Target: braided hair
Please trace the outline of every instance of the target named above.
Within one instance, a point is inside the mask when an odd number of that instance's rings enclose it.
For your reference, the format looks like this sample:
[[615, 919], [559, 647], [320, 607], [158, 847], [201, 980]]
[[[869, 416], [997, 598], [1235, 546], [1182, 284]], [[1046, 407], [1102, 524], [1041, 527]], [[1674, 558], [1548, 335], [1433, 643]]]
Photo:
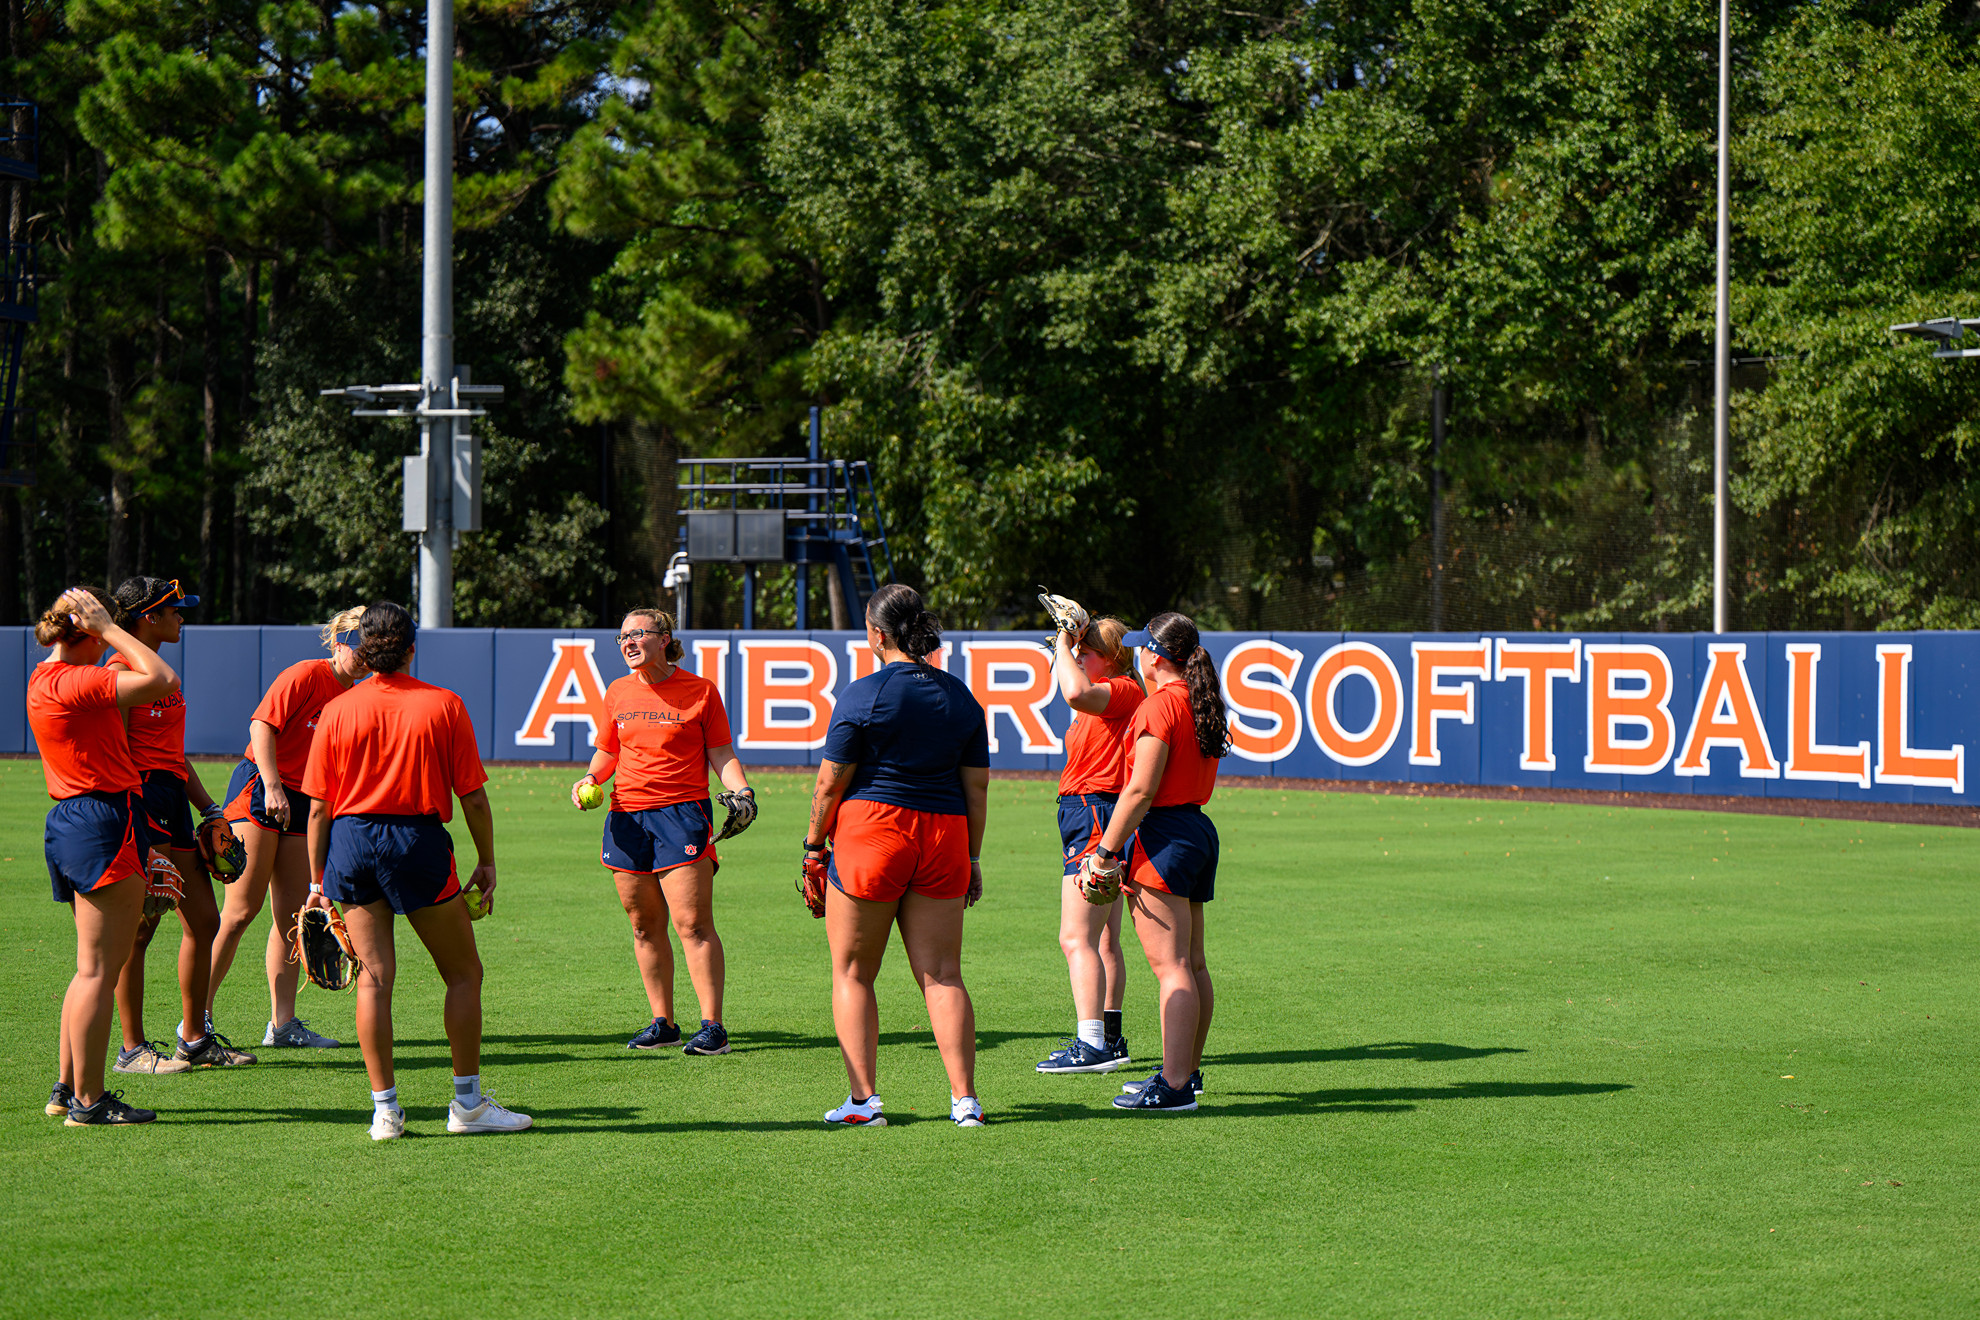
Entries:
[[895, 583], [880, 588], [869, 601], [866, 613], [867, 622], [891, 640], [897, 649], [921, 663], [926, 663], [925, 657], [941, 646], [940, 624], [926, 609], [919, 593], [907, 585]]
[[1201, 643], [1198, 630], [1191, 618], [1176, 612], [1163, 612], [1149, 621], [1147, 631], [1170, 653], [1181, 668], [1187, 686], [1199, 751], [1206, 758], [1219, 759], [1231, 750], [1228, 717], [1214, 661]]
[[373, 672], [383, 674], [395, 673], [403, 668], [413, 647], [416, 629], [413, 619], [401, 605], [387, 601], [377, 601], [365, 609], [360, 624], [362, 636], [357, 649], [360, 660]]

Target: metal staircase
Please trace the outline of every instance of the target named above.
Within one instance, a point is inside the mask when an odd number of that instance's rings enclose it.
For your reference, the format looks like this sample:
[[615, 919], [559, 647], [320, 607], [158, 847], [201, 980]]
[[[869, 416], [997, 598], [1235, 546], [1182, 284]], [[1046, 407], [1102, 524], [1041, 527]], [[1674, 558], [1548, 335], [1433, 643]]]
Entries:
[[[0, 486], [28, 486], [34, 482], [34, 451], [23, 421], [26, 410], [18, 404], [28, 327], [38, 319], [37, 278], [34, 244], [12, 239], [4, 243], [4, 260], [0, 260]], [[38, 106], [31, 102], [0, 103], [6, 131], [0, 134], [0, 199], [0, 206], [13, 200], [12, 194], [38, 182]]]

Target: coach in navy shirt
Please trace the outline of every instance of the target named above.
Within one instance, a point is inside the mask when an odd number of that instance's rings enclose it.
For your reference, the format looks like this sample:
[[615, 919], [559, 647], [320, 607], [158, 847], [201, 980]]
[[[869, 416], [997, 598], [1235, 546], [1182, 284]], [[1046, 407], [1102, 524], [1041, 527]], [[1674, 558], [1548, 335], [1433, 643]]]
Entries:
[[883, 667], [849, 686], [835, 708], [815, 789], [801, 887], [814, 914], [824, 916], [834, 964], [833, 1016], [851, 1088], [846, 1103], [824, 1115], [835, 1126], [885, 1126], [876, 1086], [878, 1023], [874, 984], [892, 928], [898, 923], [914, 976], [923, 988], [930, 1021], [951, 1085], [951, 1118], [960, 1127], [980, 1127], [984, 1114], [974, 1092], [974, 1012], [959, 969], [963, 913], [981, 894], [980, 854], [987, 811], [988, 743], [984, 711], [964, 684], [924, 660], [940, 646], [939, 627], [912, 589], [895, 583], [874, 594], [866, 615], [868, 641]]

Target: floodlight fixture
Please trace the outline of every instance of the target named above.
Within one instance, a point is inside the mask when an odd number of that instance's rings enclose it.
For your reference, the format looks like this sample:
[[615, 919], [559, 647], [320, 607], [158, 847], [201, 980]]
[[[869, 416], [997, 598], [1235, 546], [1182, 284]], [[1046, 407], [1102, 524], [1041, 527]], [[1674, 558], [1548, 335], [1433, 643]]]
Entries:
[[1927, 341], [1938, 346], [1932, 355], [1935, 359], [1980, 357], [1980, 348], [1955, 348], [1950, 346], [1967, 335], [1969, 331], [1980, 330], [1980, 318], [1962, 318], [1944, 317], [1890, 326], [1892, 332]]

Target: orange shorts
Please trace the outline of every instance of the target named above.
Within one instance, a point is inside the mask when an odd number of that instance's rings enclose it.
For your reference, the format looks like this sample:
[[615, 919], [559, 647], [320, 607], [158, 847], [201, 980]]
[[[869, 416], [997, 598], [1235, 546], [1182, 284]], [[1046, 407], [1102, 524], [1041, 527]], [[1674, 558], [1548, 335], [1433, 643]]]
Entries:
[[910, 891], [935, 899], [961, 898], [968, 889], [970, 874], [966, 817], [915, 810], [884, 803], [850, 799], [840, 804], [828, 870], [829, 882], [851, 897], [878, 902], [896, 901]]

